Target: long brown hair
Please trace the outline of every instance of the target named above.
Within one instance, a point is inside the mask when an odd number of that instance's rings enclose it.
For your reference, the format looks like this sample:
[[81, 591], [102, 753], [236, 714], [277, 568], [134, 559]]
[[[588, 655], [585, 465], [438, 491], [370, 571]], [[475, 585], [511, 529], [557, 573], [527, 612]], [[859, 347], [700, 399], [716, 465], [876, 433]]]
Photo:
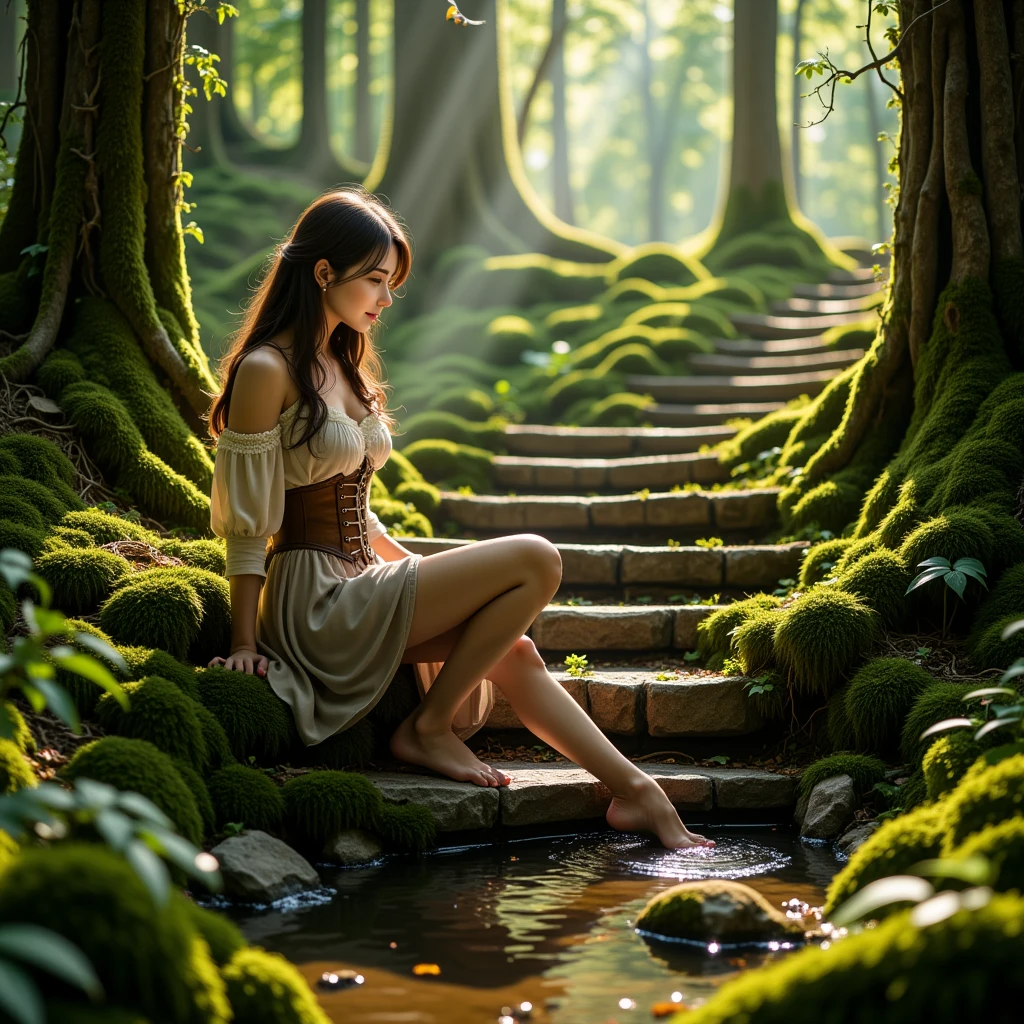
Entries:
[[[292, 327], [293, 337], [289, 361], [300, 396], [299, 416], [305, 415], [305, 428], [293, 448], [307, 442], [319, 431], [327, 417], [327, 406], [320, 393], [327, 376], [317, 357], [317, 342], [328, 330], [320, 290], [312, 269], [324, 257], [338, 275], [354, 265], [359, 269], [334, 283], [341, 283], [359, 277], [384, 260], [393, 245], [397, 256], [397, 270], [389, 286], [396, 289], [407, 279], [411, 266], [411, 248], [406, 234], [395, 213], [373, 194], [358, 187], [347, 187], [321, 195], [300, 216], [288, 238], [276, 247], [262, 278], [244, 312], [242, 323], [220, 364], [221, 392], [214, 400], [209, 415], [209, 431], [215, 438], [226, 428], [235, 375], [242, 360], [252, 350], [271, 343], [284, 330]], [[386, 408], [388, 388], [383, 380], [382, 367], [371, 333], [358, 332], [343, 321], [332, 331], [327, 343], [358, 399], [390, 428], [394, 424]]]

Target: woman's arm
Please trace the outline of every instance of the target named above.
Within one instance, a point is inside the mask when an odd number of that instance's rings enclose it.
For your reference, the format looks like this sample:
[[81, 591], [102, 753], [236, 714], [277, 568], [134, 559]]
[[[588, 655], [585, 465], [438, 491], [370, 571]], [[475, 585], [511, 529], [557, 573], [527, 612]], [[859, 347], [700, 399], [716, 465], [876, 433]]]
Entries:
[[388, 534], [384, 534], [371, 542], [371, 546], [376, 553], [387, 562], [399, 560], [403, 558], [409, 557], [412, 553], [400, 544]]

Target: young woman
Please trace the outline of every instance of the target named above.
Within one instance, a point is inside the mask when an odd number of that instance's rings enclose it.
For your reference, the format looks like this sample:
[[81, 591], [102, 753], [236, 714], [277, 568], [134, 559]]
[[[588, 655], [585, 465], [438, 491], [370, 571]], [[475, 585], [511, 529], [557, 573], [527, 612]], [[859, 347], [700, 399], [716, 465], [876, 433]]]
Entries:
[[395, 757], [477, 786], [507, 786], [506, 773], [479, 760], [463, 742], [484, 723], [493, 702], [493, 685], [501, 689], [527, 729], [599, 778], [613, 794], [607, 818], [615, 829], [653, 832], [669, 849], [707, 843], [686, 829], [660, 787], [618, 751], [550, 674], [525, 632], [559, 587], [562, 568], [557, 548], [537, 535], [513, 535], [425, 557], [411, 553], [394, 540], [368, 507], [369, 481], [391, 453], [391, 424], [371, 329], [411, 270], [410, 245], [395, 216], [374, 196], [356, 188], [324, 194], [304, 212], [252, 298], [233, 346], [223, 361], [222, 390], [211, 408], [210, 428], [218, 443], [211, 505], [212, 530], [226, 539], [233, 622], [231, 652], [210, 663], [267, 677], [276, 694], [291, 707], [302, 740], [309, 746], [355, 724], [381, 698], [401, 661], [415, 665], [423, 700], [389, 740]]

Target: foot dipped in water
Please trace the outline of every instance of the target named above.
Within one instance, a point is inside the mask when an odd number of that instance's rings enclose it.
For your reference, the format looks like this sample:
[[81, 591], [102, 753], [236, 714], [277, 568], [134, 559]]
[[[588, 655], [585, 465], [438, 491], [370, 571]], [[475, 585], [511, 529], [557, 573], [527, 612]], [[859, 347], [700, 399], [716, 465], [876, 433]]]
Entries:
[[391, 738], [389, 746], [392, 754], [398, 759], [430, 769], [458, 781], [466, 781], [482, 787], [498, 787], [508, 785], [511, 780], [504, 772], [481, 761], [469, 749], [448, 727], [434, 729], [427, 725], [418, 711], [414, 712], [400, 724]]
[[630, 832], [653, 832], [666, 849], [679, 849], [698, 846], [713, 847], [714, 842], [691, 832], [684, 826], [671, 802], [656, 781], [646, 778], [624, 797], [614, 796], [606, 815], [606, 821], [616, 830]]

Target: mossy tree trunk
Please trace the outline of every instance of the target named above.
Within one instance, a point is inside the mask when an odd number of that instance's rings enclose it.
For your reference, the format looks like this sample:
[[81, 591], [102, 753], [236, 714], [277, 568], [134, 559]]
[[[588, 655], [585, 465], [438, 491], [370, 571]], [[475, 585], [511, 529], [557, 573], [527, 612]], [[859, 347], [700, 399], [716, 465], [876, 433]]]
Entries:
[[612, 258], [621, 247], [581, 229], [564, 224], [543, 208], [523, 173], [507, 86], [507, 55], [499, 44], [506, 16], [504, 0], [493, 5], [470, 1], [462, 6], [467, 18], [486, 17], [483, 27], [458, 27], [444, 19], [444, 5], [420, 0], [394, 0], [394, 101], [387, 160], [381, 180], [367, 179], [366, 186], [386, 197], [404, 216], [415, 239], [418, 264], [429, 272], [438, 254], [454, 245], [478, 243], [494, 253], [537, 252], [568, 259], [602, 263]]
[[551, 126], [553, 150], [552, 167], [552, 179], [555, 216], [568, 224], [574, 224], [574, 207], [570, 179], [569, 140], [567, 113], [566, 80], [564, 53], [564, 44], [568, 23], [566, 0], [553, 0], [551, 20], [551, 38], [558, 41], [551, 56], [550, 75], [552, 90], [552, 119]]
[[68, 356], [49, 380], [70, 384], [64, 408], [89, 444], [95, 440], [113, 484], [136, 497], [145, 491], [148, 514], [162, 513], [202, 530], [211, 463], [197, 436], [216, 384], [200, 344], [184, 257], [181, 151], [185, 23], [192, 8], [181, 11], [176, 0], [29, 0], [25, 85], [26, 119], [18, 153], [9, 212], [0, 229], [0, 294], [5, 332], [0, 373], [14, 383], [34, 378], [48, 357]]
[[[801, 139], [799, 126], [802, 121], [803, 98], [800, 83], [794, 80], [792, 84], [793, 89], [791, 101], [792, 117], [792, 125], [790, 129], [790, 158], [794, 197], [798, 204], [801, 200], [802, 183], [801, 166]], [[793, 18], [792, 36], [794, 64], [798, 63], [803, 57], [803, 17], [807, 0], [797, 0]]]

